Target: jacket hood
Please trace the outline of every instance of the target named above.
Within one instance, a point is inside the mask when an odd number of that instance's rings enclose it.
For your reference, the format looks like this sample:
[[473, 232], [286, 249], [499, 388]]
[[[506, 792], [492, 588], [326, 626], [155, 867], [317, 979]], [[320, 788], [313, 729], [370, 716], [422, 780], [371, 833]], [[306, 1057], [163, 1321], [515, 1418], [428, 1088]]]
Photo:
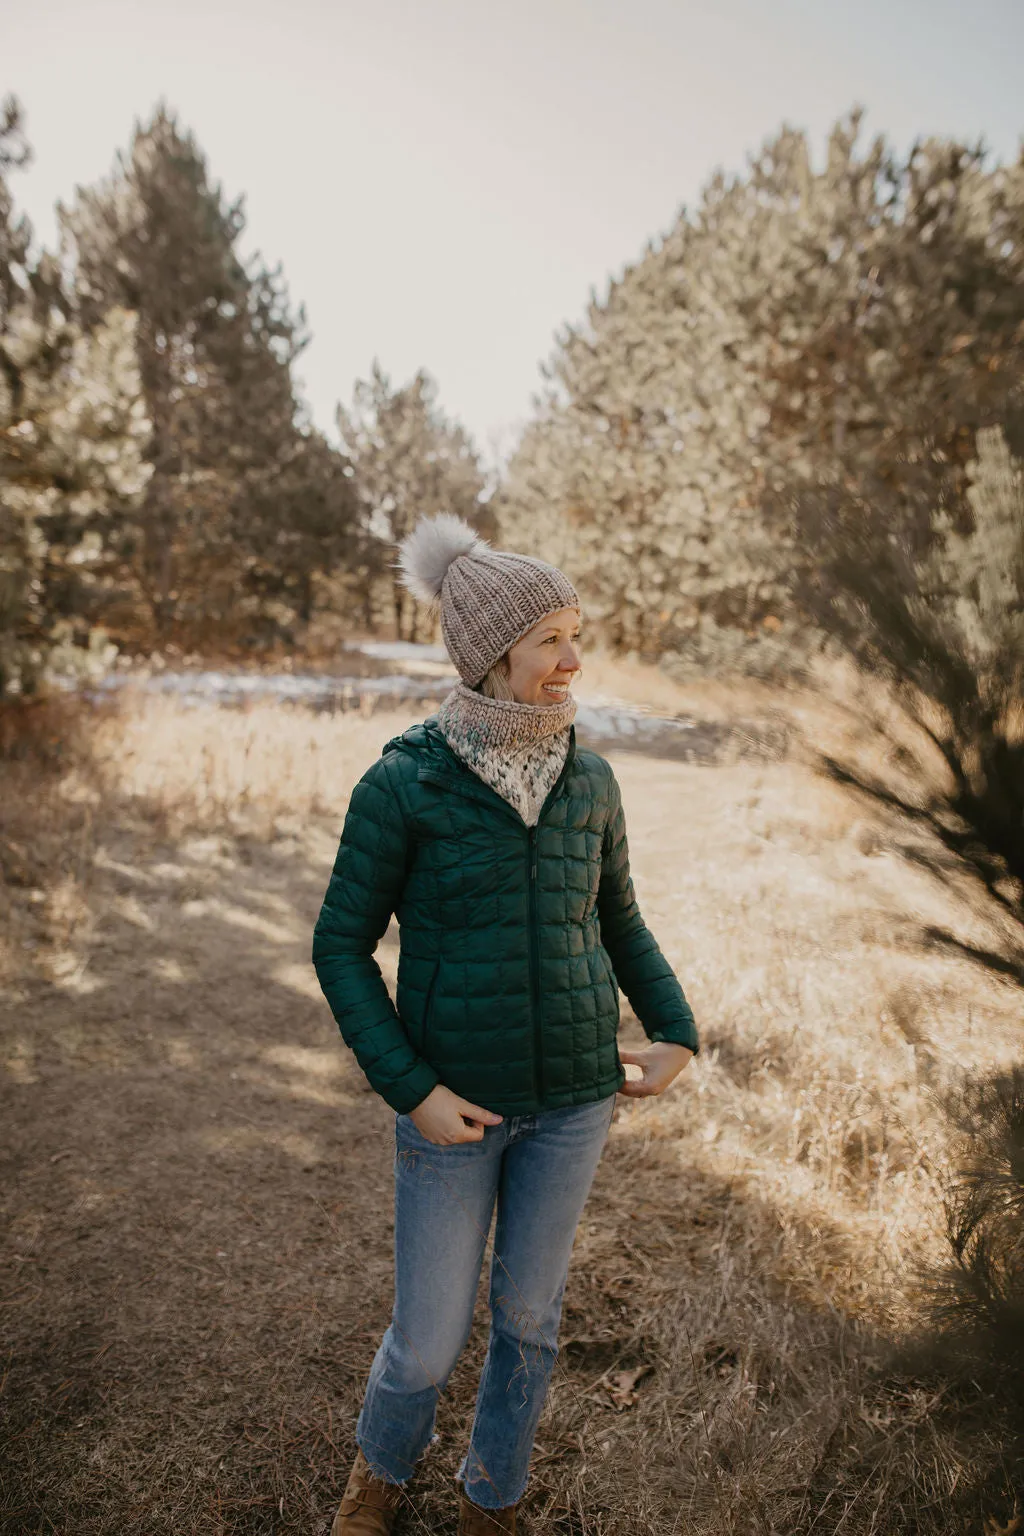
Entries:
[[424, 721], [413, 724], [400, 734], [389, 739], [380, 750], [382, 756], [391, 751], [405, 751], [417, 755], [434, 751], [439, 748], [446, 750], [446, 742], [437, 724], [437, 716], [435, 714], [427, 717]]

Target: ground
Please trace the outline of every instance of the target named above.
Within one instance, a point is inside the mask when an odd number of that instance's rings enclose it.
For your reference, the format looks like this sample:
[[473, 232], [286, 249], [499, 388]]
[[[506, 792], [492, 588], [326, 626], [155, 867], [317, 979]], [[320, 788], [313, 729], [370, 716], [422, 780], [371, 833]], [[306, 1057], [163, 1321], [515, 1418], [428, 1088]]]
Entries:
[[[241, 714], [159, 703], [126, 704], [89, 737], [90, 769], [70, 766], [49, 793], [50, 863], [36, 868], [28, 811], [8, 816], [2, 1047], [6, 1157], [0, 1530], [22, 1533], [326, 1533], [344, 1483], [366, 1371], [389, 1316], [393, 1115], [366, 1087], [327, 1010], [310, 963], [310, 943], [351, 784], [409, 713], [315, 717], [269, 705]], [[1019, 1034], [1019, 993], [956, 946], [992, 944], [992, 918], [965, 882], [938, 878], [921, 854], [921, 835], [820, 776], [808, 755], [718, 750], [699, 763], [608, 751], [622, 785], [637, 892], [647, 921], [679, 974], [701, 1025], [702, 1053], [662, 1100], [622, 1102], [578, 1236], [565, 1307], [560, 1364], [537, 1446], [525, 1529], [594, 1536], [728, 1532], [978, 1532], [958, 1503], [966, 1486], [1010, 1507], [973, 1440], [945, 1421], [943, 1384], [899, 1365], [892, 1352], [920, 1323], [923, 1273], [943, 1260], [941, 1195], [950, 1145], [939, 1092], [965, 1071], [984, 1072], [1012, 1060]], [[400, 1530], [454, 1532], [452, 1477], [464, 1444], [487, 1327], [482, 1291], [475, 1332], [441, 1405], [438, 1438], [412, 1487]], [[393, 987], [398, 933], [391, 928], [377, 955]], [[924, 929], [946, 931], [949, 945], [924, 947]], [[624, 998], [624, 1035], [641, 1036]]]

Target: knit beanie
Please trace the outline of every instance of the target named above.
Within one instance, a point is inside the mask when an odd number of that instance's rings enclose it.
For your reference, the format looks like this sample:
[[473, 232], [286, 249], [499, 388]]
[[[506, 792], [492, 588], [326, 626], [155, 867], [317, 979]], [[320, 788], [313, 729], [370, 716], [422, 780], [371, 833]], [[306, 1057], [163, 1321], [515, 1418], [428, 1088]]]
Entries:
[[540, 559], [494, 549], [460, 517], [444, 512], [431, 519], [423, 518], [398, 545], [401, 581], [416, 598], [428, 603], [440, 602], [442, 636], [447, 650], [463, 681], [471, 688], [480, 682], [497, 660], [547, 614], [562, 608], [582, 606], [574, 587], [560, 570]]

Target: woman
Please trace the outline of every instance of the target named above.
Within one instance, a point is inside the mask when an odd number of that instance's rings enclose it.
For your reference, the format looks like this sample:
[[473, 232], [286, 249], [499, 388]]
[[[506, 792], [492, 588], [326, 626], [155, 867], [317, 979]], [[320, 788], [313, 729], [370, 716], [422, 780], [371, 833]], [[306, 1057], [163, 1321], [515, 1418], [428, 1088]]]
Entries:
[[[356, 1432], [358, 1451], [331, 1536], [378, 1536], [391, 1531], [408, 1480], [433, 1431], [437, 1399], [467, 1339], [491, 1216], [497, 1210], [490, 1274], [491, 1331], [468, 1449], [460, 1465], [460, 1536], [514, 1531], [538, 1421], [554, 1365], [563, 1291], [574, 1234], [612, 1118], [616, 1096], [662, 1093], [699, 1048], [693, 1018], [679, 983], [642, 919], [632, 890], [620, 790], [609, 763], [575, 743], [572, 679], [579, 673], [580, 600], [564, 573], [539, 560], [495, 550], [459, 518], [444, 514], [421, 522], [398, 548], [402, 581], [417, 598], [440, 603], [442, 634], [460, 679], [435, 714], [389, 742], [353, 792], [313, 944], [313, 963], [343, 1036], [370, 1082], [396, 1113], [395, 1293], [392, 1319], [372, 1365]], [[392, 1004], [373, 954], [394, 912], [401, 928], [396, 1004]], [[641, 1051], [616, 1048], [621, 985], [652, 1043]], [[643, 1076], [627, 1082], [623, 1062], [639, 1065]]]

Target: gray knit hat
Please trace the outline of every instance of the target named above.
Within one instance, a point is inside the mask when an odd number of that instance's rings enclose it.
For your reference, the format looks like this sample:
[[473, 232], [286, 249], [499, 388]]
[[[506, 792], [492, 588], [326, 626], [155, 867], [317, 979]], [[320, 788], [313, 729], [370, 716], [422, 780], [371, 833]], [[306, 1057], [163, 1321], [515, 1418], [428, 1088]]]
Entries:
[[398, 545], [401, 581], [414, 596], [427, 603], [440, 602], [442, 635], [449, 654], [463, 681], [473, 688], [499, 659], [546, 614], [565, 607], [580, 608], [580, 600], [573, 586], [559, 569], [539, 559], [493, 549], [462, 517], [443, 512], [431, 519], [423, 518]]

